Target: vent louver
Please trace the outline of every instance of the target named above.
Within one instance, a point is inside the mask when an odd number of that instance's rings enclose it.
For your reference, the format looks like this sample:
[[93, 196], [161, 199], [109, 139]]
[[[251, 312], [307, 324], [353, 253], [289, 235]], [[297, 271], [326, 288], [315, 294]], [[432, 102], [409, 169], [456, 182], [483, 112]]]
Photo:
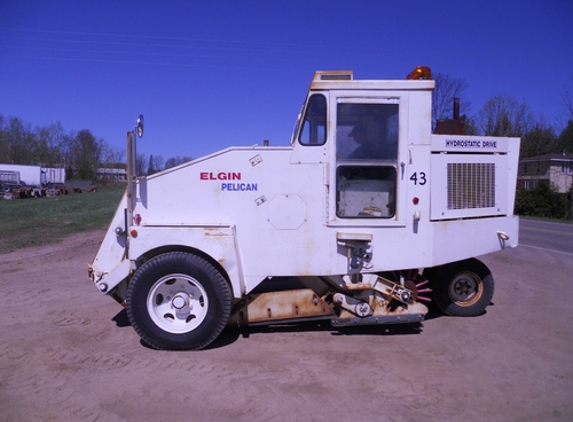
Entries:
[[447, 209], [454, 210], [480, 208], [490, 208], [495, 207], [495, 163], [447, 163]]

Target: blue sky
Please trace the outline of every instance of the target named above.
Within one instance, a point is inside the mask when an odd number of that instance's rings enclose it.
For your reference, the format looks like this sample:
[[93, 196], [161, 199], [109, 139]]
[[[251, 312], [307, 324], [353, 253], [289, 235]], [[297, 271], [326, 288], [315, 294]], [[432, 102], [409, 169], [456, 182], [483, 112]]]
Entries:
[[0, 114], [20, 118], [34, 126], [60, 122], [67, 131], [86, 129], [115, 148], [125, 150], [126, 132], [132, 129], [139, 114], [145, 115], [145, 134], [138, 144], [138, 153], [196, 158], [232, 145], [252, 145], [268, 139], [272, 145], [287, 145], [299, 110], [315, 70], [352, 69], [356, 79], [402, 79], [417, 65], [429, 65], [433, 71], [464, 79], [470, 84], [466, 93], [475, 114], [489, 98], [504, 93], [526, 101], [535, 113], [560, 130], [563, 123], [562, 89], [573, 73], [573, 0], [516, 1], [361, 1], [259, 1], [120, 1], [56, 1], [0, 0]]

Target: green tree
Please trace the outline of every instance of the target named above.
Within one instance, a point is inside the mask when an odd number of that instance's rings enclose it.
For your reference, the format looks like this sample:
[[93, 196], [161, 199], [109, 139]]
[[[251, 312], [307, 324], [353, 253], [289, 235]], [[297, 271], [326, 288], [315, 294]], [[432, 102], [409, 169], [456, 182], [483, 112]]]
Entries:
[[553, 128], [545, 126], [538, 122], [533, 129], [529, 131], [522, 137], [520, 149], [520, 158], [525, 158], [538, 156], [551, 153], [553, 150], [556, 138]]
[[96, 138], [88, 129], [83, 129], [73, 136], [68, 137], [69, 145], [69, 149], [68, 153], [69, 161], [74, 172], [74, 178], [81, 180], [87, 180], [94, 181], [97, 177], [97, 170], [100, 166], [103, 141]]
[[541, 183], [531, 190], [519, 190], [516, 195], [515, 212], [518, 215], [565, 219], [568, 218], [568, 213], [567, 194], [560, 194], [555, 191], [547, 184]]
[[567, 125], [564, 129], [559, 136], [556, 141], [552, 152], [557, 153], [573, 153], [573, 120], [569, 120]]
[[465, 114], [460, 117], [463, 120], [464, 124], [464, 134], [469, 135], [478, 135], [479, 133], [478, 127], [476, 122], [473, 118], [468, 118]]
[[155, 173], [156, 171], [154, 165], [154, 159], [153, 154], [151, 154], [149, 160], [148, 166], [147, 175], [151, 175]]
[[151, 154], [149, 158], [148, 168], [147, 175], [155, 174], [156, 173], [163, 170], [164, 168], [164, 161], [163, 157], [159, 155], [155, 155]]

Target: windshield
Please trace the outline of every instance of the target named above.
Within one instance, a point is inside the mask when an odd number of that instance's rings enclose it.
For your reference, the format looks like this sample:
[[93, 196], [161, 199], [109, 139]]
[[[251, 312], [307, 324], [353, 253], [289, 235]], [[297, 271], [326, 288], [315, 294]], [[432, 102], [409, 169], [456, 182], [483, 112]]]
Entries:
[[301, 145], [314, 146], [324, 145], [326, 142], [326, 99], [324, 95], [320, 94], [313, 94], [308, 99], [306, 106], [306, 110], [304, 110], [305, 105], [303, 105], [303, 109], [299, 115], [295, 128], [291, 142], [292, 143], [297, 135]]
[[294, 145], [295, 140], [297, 136], [301, 123], [301, 121], [304, 109], [305, 103], [302, 104], [300, 111], [295, 122], [295, 123], [291, 137], [291, 145]]

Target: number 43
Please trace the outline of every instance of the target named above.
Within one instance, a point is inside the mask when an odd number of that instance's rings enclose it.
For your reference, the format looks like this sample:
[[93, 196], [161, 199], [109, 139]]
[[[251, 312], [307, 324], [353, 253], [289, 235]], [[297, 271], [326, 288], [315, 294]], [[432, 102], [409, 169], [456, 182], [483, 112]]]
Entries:
[[419, 173], [415, 172], [411, 175], [410, 180], [414, 182], [415, 185], [425, 185], [427, 181], [425, 172], [421, 172]]

